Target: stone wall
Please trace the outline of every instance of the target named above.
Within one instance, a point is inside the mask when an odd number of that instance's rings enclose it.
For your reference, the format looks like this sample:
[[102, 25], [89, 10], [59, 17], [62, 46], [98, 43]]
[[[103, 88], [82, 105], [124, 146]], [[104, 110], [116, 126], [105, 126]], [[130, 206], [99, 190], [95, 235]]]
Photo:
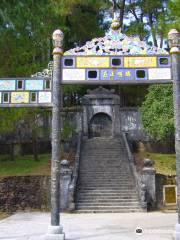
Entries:
[[50, 184], [50, 177], [48, 176], [16, 176], [14, 177], [8, 177], [0, 178], [0, 211], [14, 212], [18, 210], [33, 209], [44, 210], [48, 210], [50, 205], [50, 198], [49, 194]]

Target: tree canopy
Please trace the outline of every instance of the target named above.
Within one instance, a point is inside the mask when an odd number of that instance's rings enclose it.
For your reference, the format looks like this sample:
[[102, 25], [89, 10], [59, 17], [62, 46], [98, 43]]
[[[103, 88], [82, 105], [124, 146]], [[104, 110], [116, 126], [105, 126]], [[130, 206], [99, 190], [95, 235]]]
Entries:
[[155, 46], [163, 46], [163, 43], [166, 38], [169, 27], [175, 26], [179, 29], [180, 17], [180, 0], [162, 0], [158, 1], [154, 0], [116, 0], [112, 1], [108, 0], [54, 0], [41, 0], [37, 1], [33, 0], [2, 0], [0, 3], [0, 47], [1, 51], [0, 60], [0, 76], [4, 77], [21, 76], [29, 76], [33, 73], [38, 71], [45, 67], [50, 59], [52, 50], [51, 37], [53, 30], [60, 27], [65, 33], [65, 39], [64, 50], [81, 45], [94, 37], [102, 36], [104, 31], [107, 29], [107, 24], [112, 17], [113, 10], [116, 12], [120, 19], [122, 30], [130, 34], [137, 35], [143, 40], [152, 41]]
[[[167, 34], [170, 28], [175, 27], [180, 31], [180, 0], [174, 0], [99, 0], [41, 0], [37, 1], [33, 0], [0, 0], [0, 47], [1, 51], [0, 58], [0, 77], [15, 77], [28, 76], [46, 67], [48, 62], [52, 59], [52, 48], [51, 37], [53, 30], [60, 28], [65, 33], [64, 50], [78, 46], [95, 37], [102, 36], [107, 29], [108, 24], [111, 20], [114, 11], [119, 18], [121, 25], [122, 31], [130, 35], [137, 35], [143, 40], [156, 46], [167, 47]], [[142, 107], [143, 121], [145, 127], [149, 133], [157, 138], [164, 138], [173, 132], [172, 107], [172, 94], [170, 86], [153, 86], [149, 88], [149, 92]], [[64, 87], [63, 92], [69, 96], [67, 98], [68, 106], [79, 103], [79, 96], [85, 93], [85, 87], [75, 86]], [[134, 96], [134, 89], [123, 87], [130, 96]], [[143, 91], [142, 95], [146, 93], [146, 87], [137, 91]], [[139, 105], [143, 97], [137, 101]], [[168, 121], [162, 121], [166, 116]], [[130, 100], [129, 102], [135, 102]]]
[[141, 111], [142, 121], [144, 127], [147, 133], [152, 137], [157, 140], [166, 140], [174, 135], [174, 128], [173, 107], [173, 100], [172, 85], [168, 84], [169, 85], [154, 85], [150, 86], [148, 90], [149, 90], [144, 102], [143, 103], [141, 107]]

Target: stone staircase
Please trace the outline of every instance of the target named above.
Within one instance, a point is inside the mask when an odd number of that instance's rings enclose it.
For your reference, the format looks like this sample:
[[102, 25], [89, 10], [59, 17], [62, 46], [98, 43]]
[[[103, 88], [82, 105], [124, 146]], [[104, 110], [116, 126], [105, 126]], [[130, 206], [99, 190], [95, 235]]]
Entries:
[[143, 211], [140, 205], [138, 198], [138, 194], [135, 186], [135, 182], [130, 169], [129, 164], [127, 157], [127, 153], [124, 142], [122, 137], [117, 138], [94, 138], [83, 141], [80, 164], [79, 178], [77, 187], [76, 202], [76, 208], [78, 212], [136, 212]]

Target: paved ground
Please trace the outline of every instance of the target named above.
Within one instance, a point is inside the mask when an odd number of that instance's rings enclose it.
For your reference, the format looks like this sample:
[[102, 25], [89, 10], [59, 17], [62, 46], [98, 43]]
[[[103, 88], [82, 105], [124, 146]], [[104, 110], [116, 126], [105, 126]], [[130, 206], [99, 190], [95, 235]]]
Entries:
[[[177, 213], [165, 213], [155, 212], [153, 213], [130, 213], [98, 214], [62, 214], [61, 218], [61, 222], [63, 226], [64, 230], [66, 234], [66, 240], [137, 240], [168, 240], [173, 239], [174, 229], [175, 224], [177, 219]], [[4, 220], [0, 221], [0, 240], [39, 240], [43, 239], [43, 234], [46, 233], [47, 229], [50, 219], [50, 213], [30, 212], [32, 213], [18, 213]], [[135, 230], [138, 226], [143, 229], [143, 234], [139, 235], [135, 234]]]

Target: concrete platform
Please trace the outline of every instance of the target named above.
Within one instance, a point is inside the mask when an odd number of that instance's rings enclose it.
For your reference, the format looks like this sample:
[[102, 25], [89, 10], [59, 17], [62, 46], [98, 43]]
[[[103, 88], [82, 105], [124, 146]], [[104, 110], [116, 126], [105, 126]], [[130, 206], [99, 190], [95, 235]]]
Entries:
[[[177, 213], [168, 213], [154, 212], [152, 213], [121, 213], [87, 214], [62, 214], [61, 219], [61, 223], [63, 226], [66, 236], [66, 240], [137, 240], [172, 240], [173, 238], [175, 225], [177, 221]], [[44, 235], [47, 231], [50, 220], [50, 213], [34, 212], [29, 213], [18, 213], [4, 220], [0, 221], [0, 240], [43, 240]], [[141, 228], [143, 232], [142, 234], [136, 234], [135, 232], [136, 228]]]

